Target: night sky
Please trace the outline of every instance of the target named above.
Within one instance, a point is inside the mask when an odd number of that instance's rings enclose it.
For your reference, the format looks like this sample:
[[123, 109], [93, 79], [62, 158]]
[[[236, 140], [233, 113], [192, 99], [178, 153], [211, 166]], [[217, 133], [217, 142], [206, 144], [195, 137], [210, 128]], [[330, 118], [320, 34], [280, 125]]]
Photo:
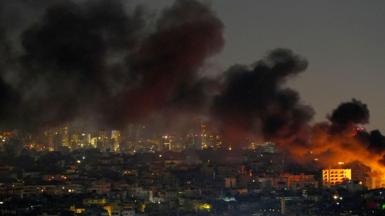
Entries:
[[[214, 73], [236, 63], [250, 64], [264, 56], [267, 51], [278, 47], [289, 48], [308, 59], [309, 65], [307, 70], [289, 82], [289, 86], [299, 91], [304, 102], [311, 105], [316, 110], [315, 121], [323, 120], [340, 102], [356, 98], [367, 104], [370, 111], [370, 124], [366, 127], [370, 129], [378, 128], [385, 131], [385, 101], [383, 95], [385, 88], [383, 84], [385, 77], [384, 69], [385, 65], [385, 30], [382, 25], [385, 18], [385, 2], [378, 0], [367, 2], [355, 0], [338, 0], [313, 1], [303, 0], [279, 1], [244, 0], [240, 1], [226, 0], [213, 0], [209, 2], [213, 9], [224, 23], [226, 43], [222, 52], [210, 61], [209, 73]], [[141, 0], [146, 6], [157, 10], [174, 2], [164, 0], [160, 1]]]

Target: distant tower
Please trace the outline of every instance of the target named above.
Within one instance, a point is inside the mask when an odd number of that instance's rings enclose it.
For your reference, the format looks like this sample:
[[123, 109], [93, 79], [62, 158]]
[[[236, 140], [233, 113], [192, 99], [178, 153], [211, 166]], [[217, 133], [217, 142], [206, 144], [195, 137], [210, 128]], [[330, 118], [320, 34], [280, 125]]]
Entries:
[[201, 146], [200, 144], [201, 149], [206, 149], [208, 148], [207, 137], [207, 125], [206, 125], [202, 122], [201, 121], [200, 130], [200, 138], [201, 144], [200, 142]]
[[112, 148], [111, 150], [115, 152], [118, 152], [120, 149], [121, 138], [121, 134], [119, 130], [112, 130], [111, 132]]
[[68, 147], [70, 147], [69, 137], [68, 130], [68, 126], [64, 126], [61, 130], [62, 136], [62, 140], [63, 146]]

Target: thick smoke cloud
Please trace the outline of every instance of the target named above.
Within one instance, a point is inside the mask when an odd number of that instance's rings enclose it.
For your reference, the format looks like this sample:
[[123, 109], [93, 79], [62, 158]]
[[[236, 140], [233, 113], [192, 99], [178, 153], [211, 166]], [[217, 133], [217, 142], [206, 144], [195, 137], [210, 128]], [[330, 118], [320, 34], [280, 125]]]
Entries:
[[379, 154], [385, 153], [385, 136], [378, 130], [374, 130], [370, 132], [365, 131], [361, 131], [357, 134], [357, 138], [366, 145], [371, 152]]
[[[29, 129], [55, 125], [70, 121], [78, 117], [91, 118], [95, 121], [111, 127], [121, 127], [129, 121], [135, 121], [170, 106], [181, 107], [185, 103], [204, 103], [196, 100], [205, 93], [204, 87], [208, 82], [198, 76], [199, 69], [204, 63], [206, 58], [220, 51], [224, 42], [222, 34], [223, 24], [205, 4], [191, 0], [177, 1], [162, 13], [156, 22], [155, 27], [151, 27], [140, 7], [127, 11], [121, 1], [96, 0], [98, 1], [57, 1], [44, 4], [40, 19], [21, 32], [21, 40], [15, 47], [20, 46], [22, 51], [12, 56], [12, 66], [8, 65], [10, 61], [2, 62], [11, 55], [3, 52], [3, 45], [15, 45], [0, 37], [1, 51], [0, 85], [3, 102], [8, 105], [1, 107], [0, 116], [10, 118], [2, 118], [2, 127], [22, 127]], [[42, 11], [32, 8], [41, 8], [30, 2], [18, 1], [13, 4], [3, 2], [2, 7], [15, 8], [21, 11], [27, 10], [37, 14]], [[11, 31], [6, 26], [5, 30]]]
[[0, 112], [0, 118], [4, 121], [9, 123], [13, 121], [17, 115], [17, 108], [19, 105], [19, 95], [17, 91], [16, 91], [5, 81], [8, 70], [12, 65], [13, 60], [12, 59], [11, 47], [7, 38], [6, 32], [4, 28], [0, 26], [0, 84], [0, 97], [1, 101]]
[[[199, 77], [198, 71], [207, 58], [220, 51], [224, 43], [223, 34], [223, 24], [212, 12], [208, 7], [196, 1], [183, 0], [181, 1], [176, 1], [172, 7], [164, 11], [162, 15], [157, 22], [156, 27], [156, 31], [147, 37], [141, 44], [138, 50], [130, 61], [132, 69], [140, 74], [140, 85], [125, 94], [121, 96], [122, 101], [116, 113], [124, 113], [122, 116], [127, 119], [133, 119], [151, 114], [154, 110], [159, 111], [166, 109], [182, 107], [190, 106], [194, 106], [200, 109], [205, 101], [205, 97], [198, 99], [201, 96], [205, 96], [206, 91], [205, 88], [211, 81]], [[113, 121], [119, 117], [113, 116]], [[198, 101], [198, 105], [193, 103]], [[126, 110], [121, 111], [122, 108]]]
[[225, 73], [223, 90], [219, 95], [215, 97], [213, 109], [214, 114], [220, 121], [225, 135], [234, 142], [240, 142], [239, 138], [243, 136], [257, 135], [261, 135], [266, 139], [288, 139], [298, 142], [306, 142], [306, 140], [302, 140], [298, 133], [302, 129], [306, 127], [313, 114], [312, 108], [301, 103], [298, 93], [291, 89], [283, 87], [287, 79], [304, 71], [308, 64], [306, 60], [289, 50], [283, 49], [277, 49], [270, 52], [267, 57], [259, 61], [252, 67], [238, 65], [231, 68]]
[[355, 125], [360, 124], [367, 124], [369, 121], [369, 111], [366, 104], [363, 103], [355, 99], [352, 99], [352, 101], [343, 103], [338, 106], [332, 113], [329, 117], [329, 118], [336, 130], [343, 130]]
[[125, 67], [123, 62], [113, 63], [114, 58], [122, 58], [133, 49], [136, 42], [137, 33], [142, 25], [140, 13], [135, 11], [133, 15], [127, 15], [119, 1], [93, 1], [85, 4], [78, 4], [70, 2], [62, 3], [48, 8], [41, 21], [23, 32], [22, 37], [23, 55], [19, 57], [23, 73], [22, 79], [18, 87], [21, 93], [24, 108], [21, 118], [32, 124], [38, 124], [49, 125], [70, 120], [82, 111], [87, 112], [93, 111], [93, 107], [98, 107], [102, 100], [111, 96], [117, 87], [122, 86], [130, 82], [130, 72]]

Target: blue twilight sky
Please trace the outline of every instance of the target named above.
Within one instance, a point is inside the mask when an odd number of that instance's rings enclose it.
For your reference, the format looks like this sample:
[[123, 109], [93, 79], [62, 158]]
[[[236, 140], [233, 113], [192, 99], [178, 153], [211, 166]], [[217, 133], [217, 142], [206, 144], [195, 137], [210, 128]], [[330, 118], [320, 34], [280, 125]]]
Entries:
[[[267, 51], [278, 47], [289, 48], [308, 59], [310, 64], [308, 70], [287, 84], [299, 91], [304, 102], [313, 106], [317, 113], [315, 117], [316, 121], [323, 120], [340, 102], [356, 98], [367, 104], [371, 112], [370, 129], [378, 128], [385, 132], [385, 8], [385, 1], [381, 0], [365, 1], [361, 0], [239, 0], [212, 0], [208, 2], [223, 22], [225, 26], [225, 33], [226, 43], [223, 52], [210, 61], [217, 68], [226, 68], [234, 63], [251, 64], [265, 55]], [[162, 7], [172, 4], [173, 0], [134, 0], [160, 12]]]

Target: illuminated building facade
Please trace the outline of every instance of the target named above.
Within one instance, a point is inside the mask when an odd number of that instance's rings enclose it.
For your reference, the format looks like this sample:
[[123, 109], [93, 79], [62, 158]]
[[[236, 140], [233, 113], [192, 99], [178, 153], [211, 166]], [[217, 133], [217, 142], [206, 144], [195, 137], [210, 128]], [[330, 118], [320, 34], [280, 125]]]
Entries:
[[323, 170], [322, 171], [322, 175], [323, 185], [330, 186], [339, 184], [352, 180], [351, 169], [325, 169]]
[[163, 150], [168, 150], [168, 151], [172, 150], [173, 144], [173, 137], [169, 135], [166, 135], [162, 136], [162, 144]]
[[112, 130], [111, 133], [112, 146], [112, 150], [115, 152], [118, 152], [120, 149], [121, 138], [121, 134], [119, 130]]

